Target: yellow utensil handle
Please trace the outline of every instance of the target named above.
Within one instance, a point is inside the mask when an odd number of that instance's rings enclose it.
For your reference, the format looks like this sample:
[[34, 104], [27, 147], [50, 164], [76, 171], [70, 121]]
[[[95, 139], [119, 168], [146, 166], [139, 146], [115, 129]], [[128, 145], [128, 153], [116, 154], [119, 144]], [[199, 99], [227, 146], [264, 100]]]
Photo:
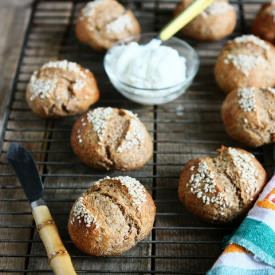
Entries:
[[177, 32], [187, 24], [194, 18], [207, 8], [214, 0], [195, 0], [192, 4], [175, 18], [161, 30], [159, 37], [162, 41], [168, 40], [170, 38]]
[[48, 256], [49, 264], [53, 270], [55, 275], [75, 275], [76, 273], [71, 260], [70, 256], [67, 251], [63, 244], [58, 232], [57, 228], [55, 224], [48, 208], [46, 205], [41, 205], [36, 207], [32, 209], [33, 214], [40, 237], [45, 247]]

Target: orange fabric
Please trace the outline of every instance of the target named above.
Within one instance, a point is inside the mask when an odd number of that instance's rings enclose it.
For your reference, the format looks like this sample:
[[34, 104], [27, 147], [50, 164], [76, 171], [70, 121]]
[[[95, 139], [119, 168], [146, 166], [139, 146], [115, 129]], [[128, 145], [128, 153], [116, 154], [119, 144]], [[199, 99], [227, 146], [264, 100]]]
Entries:
[[265, 200], [259, 201], [257, 202], [257, 206], [262, 207], [260, 208], [265, 208], [273, 210], [275, 210], [275, 188], [273, 188], [267, 195], [264, 199]]
[[229, 245], [225, 248], [224, 253], [243, 253], [247, 254], [249, 252], [246, 249], [241, 246], [240, 246], [236, 244], [231, 244]]

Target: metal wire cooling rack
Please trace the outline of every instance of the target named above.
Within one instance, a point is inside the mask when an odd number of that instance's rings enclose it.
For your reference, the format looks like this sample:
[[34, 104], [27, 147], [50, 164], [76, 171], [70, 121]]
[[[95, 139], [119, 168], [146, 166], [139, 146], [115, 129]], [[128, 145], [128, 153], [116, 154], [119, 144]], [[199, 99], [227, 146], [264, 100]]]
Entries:
[[[177, 198], [177, 184], [179, 172], [184, 163], [191, 158], [212, 153], [222, 144], [229, 145], [238, 145], [226, 136], [220, 118], [220, 105], [224, 96], [217, 88], [213, 76], [213, 65], [219, 50], [225, 41], [214, 43], [192, 43], [200, 55], [201, 65], [198, 75], [189, 91], [179, 99], [163, 106], [145, 107], [131, 103], [116, 92], [107, 79], [102, 66], [103, 55], [96, 52], [78, 42], [74, 34], [74, 22], [83, 1], [36, 1], [33, 6], [9, 103], [4, 119], [4, 131], [1, 138], [0, 187], [0, 272], [4, 274], [51, 273], [43, 247], [36, 232], [28, 203], [13, 173], [7, 164], [6, 154], [9, 144], [14, 141], [21, 142], [32, 151], [37, 161], [45, 187], [45, 197], [54, 216], [62, 237], [71, 254], [78, 273], [100, 274], [204, 274], [211, 266], [221, 251], [221, 243], [224, 236], [232, 232], [234, 226], [218, 227], [203, 223], [184, 210]], [[152, 161], [142, 169], [126, 174], [137, 178], [150, 190], [156, 202], [158, 210], [154, 228], [150, 236], [126, 254], [117, 257], [99, 258], [90, 257], [79, 252], [70, 241], [66, 228], [69, 210], [73, 202], [80, 193], [88, 187], [91, 181], [104, 177], [107, 173], [100, 173], [82, 165], [72, 152], [69, 144], [70, 130], [74, 119], [52, 120], [43, 120], [37, 117], [29, 110], [24, 99], [25, 88], [32, 71], [48, 60], [64, 58], [75, 61], [92, 70], [97, 77], [102, 95], [99, 105], [104, 106], [117, 106], [130, 109], [137, 113], [146, 124], [154, 140], [154, 153]], [[158, 31], [169, 19], [177, 1], [161, 0], [132, 0], [122, 2], [134, 9], [142, 25], [143, 31]], [[238, 25], [233, 36], [249, 31], [249, 23], [261, 3], [253, 1], [234, 1], [238, 14]], [[262, 149], [258, 149], [253, 152], [269, 171], [274, 167], [271, 145]], [[125, 173], [112, 172], [107, 174], [116, 175]]]

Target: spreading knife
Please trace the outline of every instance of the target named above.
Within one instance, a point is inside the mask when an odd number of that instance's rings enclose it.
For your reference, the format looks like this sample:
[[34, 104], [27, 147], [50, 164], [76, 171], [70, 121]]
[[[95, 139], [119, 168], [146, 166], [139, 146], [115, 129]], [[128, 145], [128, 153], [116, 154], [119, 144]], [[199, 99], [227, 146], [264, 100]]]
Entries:
[[76, 274], [70, 256], [62, 242], [56, 226], [48, 208], [43, 198], [43, 191], [44, 187], [31, 154], [24, 147], [17, 143], [12, 143], [9, 148], [7, 156], [8, 161], [12, 165], [19, 180], [30, 203], [37, 230], [44, 245], [47, 253], [49, 264], [56, 275], [72, 275]]

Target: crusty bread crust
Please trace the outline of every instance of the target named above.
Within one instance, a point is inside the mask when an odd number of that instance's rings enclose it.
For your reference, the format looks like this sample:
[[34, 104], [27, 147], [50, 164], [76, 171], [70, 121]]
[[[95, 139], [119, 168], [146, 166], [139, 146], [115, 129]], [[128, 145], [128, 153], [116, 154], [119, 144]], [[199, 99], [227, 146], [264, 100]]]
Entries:
[[256, 147], [275, 142], [275, 89], [240, 88], [242, 89], [237, 89], [228, 94], [222, 106], [221, 111], [222, 117], [226, 132], [234, 139], [246, 145]]
[[[254, 36], [250, 35], [248, 36], [242, 36], [228, 42], [222, 50], [218, 57], [215, 67], [215, 77], [218, 84], [223, 91], [227, 93], [237, 88], [244, 87], [264, 88], [271, 87], [275, 84], [275, 77], [274, 73], [275, 65], [275, 50], [274, 46]], [[258, 41], [255, 43], [252, 41]], [[239, 40], [243, 42], [238, 42]]]
[[76, 23], [76, 35], [80, 42], [87, 44], [91, 47], [99, 51], [111, 48], [114, 44], [127, 38], [133, 36], [140, 34], [140, 26], [133, 12], [125, 9], [122, 5], [115, 0], [102, 0], [98, 1], [90, 2], [81, 10]]
[[134, 179], [129, 177], [118, 177], [114, 178], [106, 178], [97, 182], [78, 199], [73, 206], [70, 215], [68, 226], [69, 235], [76, 246], [82, 251], [88, 254], [98, 256], [102, 256], [119, 255], [133, 247], [138, 242], [146, 237], [152, 229], [156, 212], [156, 208], [152, 197], [140, 183]]
[[185, 165], [180, 175], [178, 191], [179, 197], [186, 208], [201, 219], [211, 223], [222, 224], [230, 222], [244, 215], [253, 204], [266, 182], [267, 178], [265, 170], [252, 154], [242, 149], [236, 148], [224, 147], [219, 148], [217, 157], [204, 157], [191, 160]]
[[127, 170], [140, 169], [151, 158], [153, 150], [153, 144], [150, 136], [143, 123], [132, 113], [127, 110], [107, 107], [109, 108], [98, 108], [83, 115], [76, 121], [73, 127], [71, 137], [71, 143], [74, 153], [80, 158], [82, 162], [89, 166], [93, 167], [97, 169], [109, 170], [113, 169], [126, 171]]
[[91, 105], [98, 101], [99, 97], [99, 91], [95, 77], [90, 71], [73, 62], [65, 60], [61, 61], [51, 61], [45, 64], [38, 70], [34, 72], [27, 87], [26, 94], [26, 101], [33, 112], [42, 117], [47, 118], [57, 118], [79, 114], [80, 114], [88, 110]]
[[[202, 14], [198, 16], [194, 19], [181, 30], [182, 34], [186, 36], [194, 39], [200, 41], [216, 41], [224, 38], [232, 33], [236, 25], [237, 18], [236, 17], [236, 12], [233, 6], [226, 1], [218, 1], [216, 0], [212, 6], [217, 3], [224, 3], [221, 5], [227, 5], [226, 10], [222, 11], [217, 10], [213, 13], [207, 13], [207, 11], [203, 12]], [[177, 6], [175, 11], [175, 15], [177, 15], [187, 8], [192, 2], [192, 0], [182, 0]]]
[[252, 33], [262, 38], [263, 39], [275, 44], [275, 15], [274, 17], [275, 11], [275, 3], [269, 2], [271, 3], [264, 3], [261, 8], [258, 12], [253, 22], [252, 27]]

